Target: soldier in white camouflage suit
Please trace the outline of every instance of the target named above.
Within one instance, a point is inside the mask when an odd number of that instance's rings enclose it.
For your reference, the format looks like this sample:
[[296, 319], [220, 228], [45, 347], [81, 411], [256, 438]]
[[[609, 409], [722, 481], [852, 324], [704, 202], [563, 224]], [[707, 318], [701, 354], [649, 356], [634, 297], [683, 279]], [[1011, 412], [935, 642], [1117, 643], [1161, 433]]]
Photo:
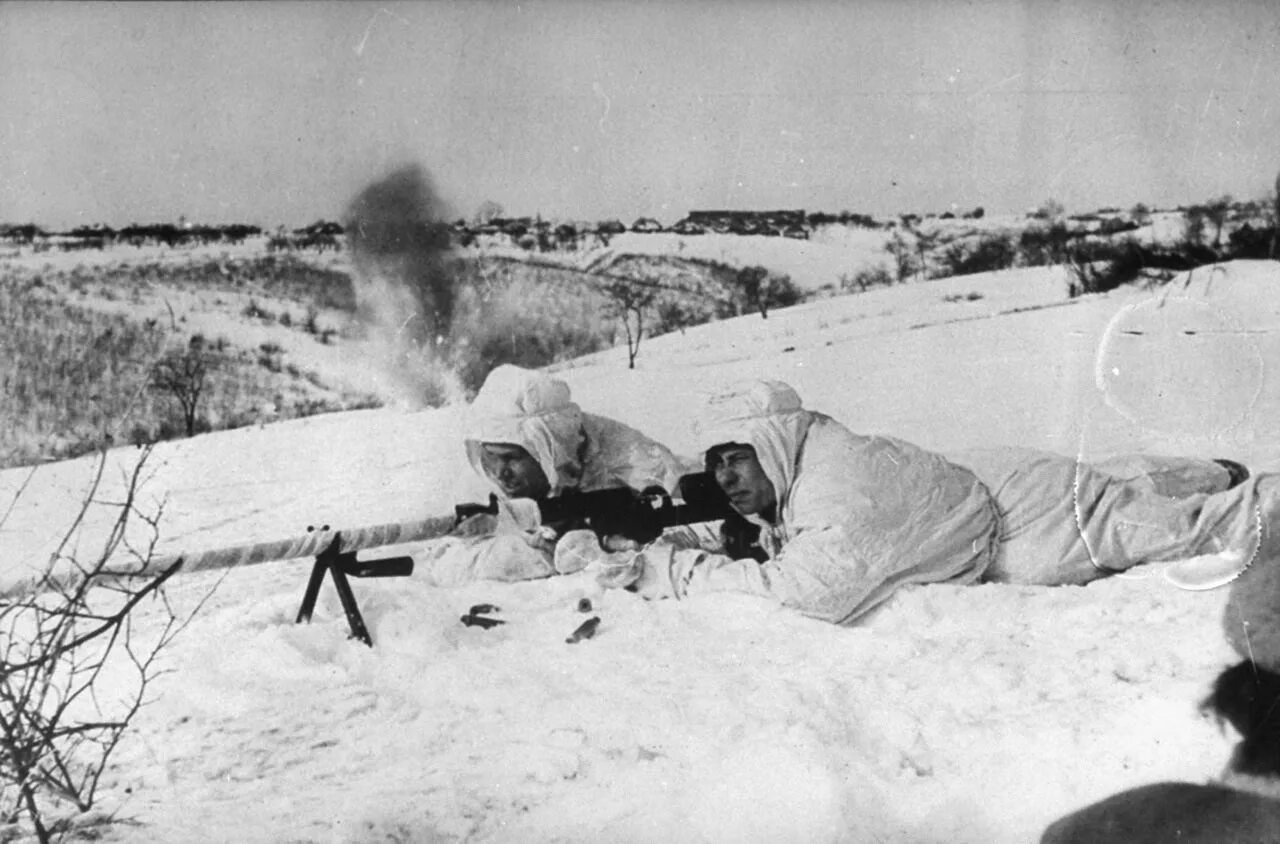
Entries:
[[682, 597], [702, 591], [730, 590], [770, 597], [813, 617], [837, 623], [854, 623], [907, 583], [994, 581], [1052, 585], [1083, 583], [1142, 563], [1224, 553], [1246, 565], [1280, 514], [1280, 475], [1243, 478], [1248, 473], [1229, 461], [1134, 457], [1093, 465], [1042, 452], [1006, 448], [969, 452], [954, 461], [894, 438], [856, 434], [829, 416], [804, 409], [794, 389], [780, 382], [755, 381], [711, 395], [694, 426], [700, 450], [742, 519], [726, 519], [718, 545], [691, 549], [664, 537], [638, 552], [610, 555], [601, 562], [599, 578], [605, 586], [629, 588], [650, 597]]
[[[459, 535], [433, 543], [416, 557], [426, 578], [439, 585], [452, 585], [479, 579], [510, 581], [543, 578], [557, 573], [553, 556], [559, 537], [540, 525], [533, 499], [559, 495], [572, 490], [588, 491], [624, 486], [639, 492], [656, 486], [673, 492], [680, 476], [691, 470], [666, 447], [634, 429], [606, 417], [583, 412], [572, 400], [567, 383], [539, 372], [504, 364], [491, 372], [468, 411], [465, 451], [472, 468], [491, 485], [500, 502], [499, 515], [476, 515], [459, 526]], [[585, 544], [587, 536], [574, 536], [573, 541]]]

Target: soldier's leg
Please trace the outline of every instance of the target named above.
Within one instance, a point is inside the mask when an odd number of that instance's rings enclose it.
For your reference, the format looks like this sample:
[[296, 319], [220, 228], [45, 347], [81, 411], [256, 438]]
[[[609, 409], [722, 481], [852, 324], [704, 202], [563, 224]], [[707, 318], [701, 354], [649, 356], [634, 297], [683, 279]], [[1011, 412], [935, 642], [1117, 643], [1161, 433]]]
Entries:
[[1199, 493], [1212, 494], [1227, 490], [1249, 477], [1248, 470], [1241, 464], [1226, 459], [1207, 459], [1145, 455], [1123, 455], [1092, 463], [1095, 468], [1123, 481], [1145, 487], [1156, 494], [1168, 497], [1180, 498]]

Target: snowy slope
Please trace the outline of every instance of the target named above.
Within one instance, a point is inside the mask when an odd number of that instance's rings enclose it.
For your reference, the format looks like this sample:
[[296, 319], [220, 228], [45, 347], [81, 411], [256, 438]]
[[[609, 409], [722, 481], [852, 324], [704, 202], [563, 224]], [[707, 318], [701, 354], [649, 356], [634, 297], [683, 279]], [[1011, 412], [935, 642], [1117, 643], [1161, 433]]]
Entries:
[[[336, 599], [327, 586], [314, 624], [292, 624], [309, 564], [301, 561], [180, 577], [172, 591], [181, 606], [192, 606], [216, 584], [211, 601], [167, 655], [170, 669], [119, 755], [103, 803], [138, 821], [107, 834], [128, 841], [219, 841], [1026, 842], [1067, 809], [1121, 788], [1161, 779], [1206, 780], [1222, 769], [1234, 739], [1195, 709], [1215, 673], [1234, 658], [1219, 630], [1225, 592], [1180, 592], [1150, 570], [1077, 588], [931, 586], [902, 593], [861, 629], [832, 628], [752, 599], [726, 595], [651, 604], [575, 576], [528, 584], [430, 588], [413, 579], [355, 583], [377, 647], [350, 642]], [[1064, 279], [1051, 270], [1017, 271], [904, 286], [701, 327], [644, 342], [634, 372], [619, 349], [560, 368], [585, 408], [624, 419], [688, 453], [687, 411], [705, 383], [749, 374], [777, 376], [794, 384], [808, 403], [863, 431], [892, 433], [942, 451], [977, 445], [1026, 444], [1094, 457], [1128, 450], [1233, 457], [1257, 469], [1280, 469], [1274, 422], [1280, 411], [1280, 265], [1240, 261], [1154, 291], [1128, 290], [1066, 302]], [[166, 501], [163, 550], [272, 538], [312, 524], [353, 525], [438, 513], [479, 490], [461, 462], [457, 408], [421, 412], [365, 411], [205, 436], [157, 448], [147, 494]], [[0, 533], [0, 584], [11, 583], [49, 547], [83, 487], [89, 463], [84, 460], [0, 475], [0, 503], [28, 484]], [[501, 605], [507, 625], [488, 631], [459, 625], [459, 615], [481, 600]], [[594, 639], [567, 645], [585, 596], [603, 621]]]

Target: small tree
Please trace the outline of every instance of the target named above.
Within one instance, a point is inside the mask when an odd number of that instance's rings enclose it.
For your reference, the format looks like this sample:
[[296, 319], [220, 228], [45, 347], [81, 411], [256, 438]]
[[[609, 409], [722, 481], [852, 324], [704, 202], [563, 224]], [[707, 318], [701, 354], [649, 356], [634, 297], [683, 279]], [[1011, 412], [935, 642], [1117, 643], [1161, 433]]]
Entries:
[[628, 368], [633, 369], [639, 346], [644, 335], [646, 314], [654, 302], [660, 290], [656, 285], [634, 283], [627, 280], [615, 279], [604, 289], [611, 300], [607, 307], [607, 312], [621, 323], [627, 343], [628, 355]]
[[1058, 220], [1046, 226], [1034, 225], [1023, 230], [1018, 240], [1018, 247], [1023, 263], [1028, 266], [1038, 266], [1060, 264], [1067, 260], [1071, 238], [1071, 233], [1065, 222]]
[[1274, 193], [1272, 197], [1272, 212], [1273, 234], [1269, 254], [1270, 258], [1274, 260], [1280, 259], [1280, 174], [1278, 174], [1276, 180], [1274, 188]]
[[767, 304], [771, 280], [768, 270], [761, 266], [742, 267], [737, 273], [735, 281], [737, 288], [747, 305], [757, 308], [761, 314], [762, 318], [767, 319]]
[[1224, 195], [1208, 202], [1204, 207], [1204, 215], [1207, 222], [1214, 226], [1214, 237], [1211, 245], [1216, 250], [1220, 248], [1223, 231], [1232, 207], [1233, 201], [1231, 195]]
[[895, 230], [892, 236], [885, 245], [885, 249], [893, 259], [896, 272], [896, 279], [898, 283], [904, 283], [915, 270], [915, 247], [903, 234], [900, 230]]
[[1184, 212], [1185, 227], [1184, 232], [1184, 241], [1188, 246], [1203, 247], [1206, 230], [1206, 225], [1208, 217], [1206, 205], [1194, 205], [1187, 208]]
[[169, 351], [151, 367], [149, 386], [155, 391], [166, 394], [177, 404], [182, 415], [187, 436], [195, 435], [200, 403], [206, 389], [210, 374], [219, 362], [216, 353], [208, 348], [202, 335], [192, 335], [186, 349]]
[[1065, 215], [1065, 208], [1063, 204], [1055, 199], [1050, 198], [1044, 202], [1041, 206], [1036, 209], [1032, 216], [1037, 219], [1046, 220], [1059, 220]]
[[803, 300], [803, 294], [792, 282], [789, 276], [773, 274], [762, 266], [741, 267], [734, 275], [732, 285], [734, 298], [748, 307], [758, 310], [763, 319], [767, 319], [769, 307], [785, 307]]
[[[155, 660], [196, 612], [180, 620], [166, 599], [163, 586], [181, 565], [180, 559], [154, 571], [151, 566], [161, 512], [142, 513], [136, 497], [149, 448], [125, 480], [122, 500], [113, 502], [95, 500], [107, 457], [101, 456], [89, 491], [59, 546], [31, 585], [11, 586], [0, 598], [0, 818], [28, 826], [40, 842], [56, 841], [75, 826], [102, 821], [63, 816], [67, 807], [84, 814], [95, 805], [97, 790], [111, 756], [146, 699], [149, 688], [159, 673]], [[117, 512], [100, 551], [87, 559], [69, 551], [91, 504], [112, 506]], [[163, 610], [158, 633], [143, 635], [132, 625], [133, 612], [145, 600], [158, 601]], [[112, 685], [110, 695], [98, 686], [100, 676], [125, 671], [133, 682]], [[139, 546], [130, 543], [128, 525], [139, 520], [146, 526], [146, 540]], [[4, 513], [6, 518], [25, 490], [25, 483]]]
[[880, 286], [888, 286], [892, 284], [893, 280], [888, 268], [882, 264], [878, 264], [871, 267], [865, 267], [852, 274], [841, 274], [840, 279], [840, 288], [842, 292], [865, 292], [869, 287]]
[[920, 279], [924, 280], [928, 278], [928, 254], [938, 243], [940, 236], [939, 232], [925, 233], [918, 230], [914, 233], [916, 237], [915, 246], [918, 257], [917, 271]]
[[943, 262], [951, 275], [963, 275], [1007, 269], [1012, 266], [1016, 257], [1016, 248], [1011, 238], [1005, 235], [995, 234], [980, 238], [975, 244], [969, 245], [959, 241], [952, 243], [943, 254]]

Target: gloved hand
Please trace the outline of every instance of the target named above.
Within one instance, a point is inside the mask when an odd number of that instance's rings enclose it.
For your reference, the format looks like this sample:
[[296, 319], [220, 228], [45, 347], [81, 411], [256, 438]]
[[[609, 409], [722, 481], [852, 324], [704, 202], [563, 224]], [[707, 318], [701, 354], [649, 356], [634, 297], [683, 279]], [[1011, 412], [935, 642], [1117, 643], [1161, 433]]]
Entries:
[[651, 600], [676, 597], [671, 577], [671, 565], [675, 548], [660, 540], [637, 552], [622, 552], [607, 554], [602, 561], [596, 578], [599, 585], [605, 588], [625, 588]]
[[514, 499], [498, 499], [497, 527], [509, 530], [529, 531], [535, 530], [541, 526], [541, 515], [536, 501], [524, 497]]
[[521, 499], [499, 499], [498, 504], [498, 513], [495, 527], [497, 532], [519, 534], [530, 547], [550, 554], [554, 549], [559, 535], [555, 530], [541, 524], [541, 513], [535, 500], [519, 498]]
[[566, 532], [556, 545], [554, 560], [556, 571], [561, 574], [571, 574], [592, 567], [596, 570], [624, 565], [640, 546], [632, 540], [620, 537], [606, 537], [603, 543], [592, 530], [579, 529]]
[[490, 513], [478, 513], [467, 518], [457, 525], [452, 534], [461, 537], [469, 537], [488, 536], [495, 533], [499, 517]]

